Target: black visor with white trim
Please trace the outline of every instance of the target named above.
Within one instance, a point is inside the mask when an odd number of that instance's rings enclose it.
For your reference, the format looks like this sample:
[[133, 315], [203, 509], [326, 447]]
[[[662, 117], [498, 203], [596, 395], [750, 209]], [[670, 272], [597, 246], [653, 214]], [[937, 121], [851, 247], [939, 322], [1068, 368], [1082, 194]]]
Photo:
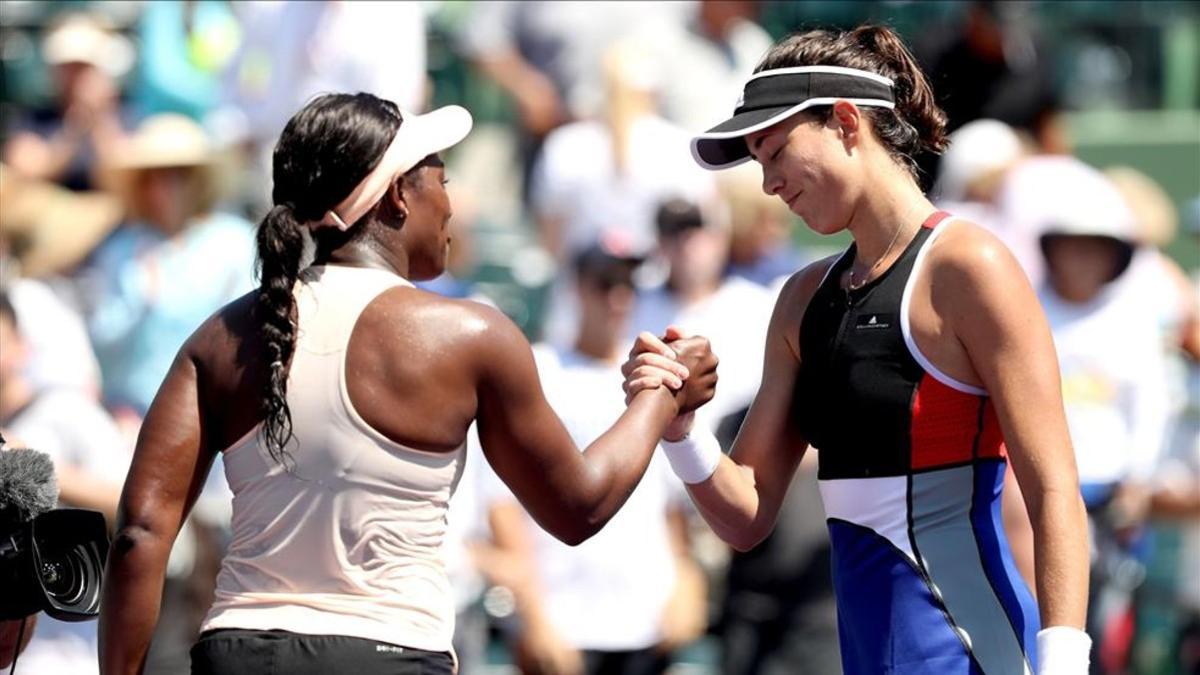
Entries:
[[760, 71], [748, 80], [732, 117], [692, 139], [691, 148], [694, 159], [704, 168], [714, 170], [732, 167], [751, 159], [745, 140], [747, 135], [771, 126], [809, 108], [843, 100], [862, 106], [894, 108], [893, 83], [891, 79], [869, 71], [831, 66], [803, 66]]

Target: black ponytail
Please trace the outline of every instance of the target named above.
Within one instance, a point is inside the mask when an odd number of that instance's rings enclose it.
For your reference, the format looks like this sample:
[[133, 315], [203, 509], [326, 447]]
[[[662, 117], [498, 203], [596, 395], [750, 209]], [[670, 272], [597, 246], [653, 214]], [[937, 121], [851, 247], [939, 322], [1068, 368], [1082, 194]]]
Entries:
[[938, 153], [944, 150], [947, 144], [946, 128], [947, 118], [936, 102], [931, 85], [915, 58], [896, 32], [886, 26], [864, 25], [851, 31], [849, 36], [866, 51], [879, 57], [885, 65], [886, 73], [894, 80], [897, 111], [896, 116], [905, 127], [904, 140], [899, 144], [909, 155], [919, 150]]
[[[260, 435], [272, 459], [284, 464], [288, 456], [286, 449], [293, 438], [292, 421], [287, 400], [287, 378], [297, 338], [296, 310], [293, 292], [298, 279], [305, 246], [306, 223], [320, 220], [327, 211], [335, 207], [378, 163], [402, 122], [397, 105], [369, 94], [328, 94], [314, 99], [289, 120], [275, 148], [273, 159], [273, 207], [260, 223], [256, 234], [259, 282], [254, 313], [266, 349], [260, 361], [265, 376], [260, 407], [263, 419]], [[347, 232], [336, 231], [339, 242], [360, 235], [364, 228], [355, 222]], [[324, 243], [317, 237], [318, 249]]]

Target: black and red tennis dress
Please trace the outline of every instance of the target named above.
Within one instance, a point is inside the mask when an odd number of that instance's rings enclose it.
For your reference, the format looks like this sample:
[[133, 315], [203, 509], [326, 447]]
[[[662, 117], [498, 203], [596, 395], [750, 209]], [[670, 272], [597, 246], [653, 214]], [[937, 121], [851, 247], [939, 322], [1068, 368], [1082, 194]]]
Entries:
[[909, 316], [912, 282], [934, 240], [947, 226], [949, 215], [938, 211], [925, 222], [898, 260], [876, 279], [853, 291], [841, 288], [839, 281], [856, 256], [854, 244], [832, 265], [807, 308], [801, 324], [801, 361], [795, 412], [804, 436], [819, 450], [819, 478], [831, 541], [843, 665], [846, 673], [953, 673], [1020, 674], [1034, 672], [1038, 617], [1035, 602], [1016, 569], [1001, 525], [1001, 498], [1007, 455], [995, 412], [986, 391], [958, 381], [939, 371], [918, 349], [911, 332]]

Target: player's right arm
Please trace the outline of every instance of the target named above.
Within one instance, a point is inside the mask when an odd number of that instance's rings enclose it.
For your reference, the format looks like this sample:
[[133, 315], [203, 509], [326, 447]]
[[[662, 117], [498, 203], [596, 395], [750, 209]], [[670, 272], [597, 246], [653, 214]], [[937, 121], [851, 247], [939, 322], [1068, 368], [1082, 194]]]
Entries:
[[[478, 329], [471, 341], [474, 368], [477, 376], [477, 422], [483, 450], [492, 467], [534, 519], [552, 535], [573, 546], [598, 531], [624, 503], [644, 473], [658, 440], [679, 409], [674, 393], [665, 388], [642, 391], [613, 425], [581, 454], [566, 429], [545, 399], [529, 344], [515, 324], [495, 309], [477, 306]], [[662, 364], [689, 378], [680, 404], [693, 406], [711, 397], [715, 382], [715, 363], [705, 341], [681, 354], [680, 364], [663, 357]]]
[[689, 494], [707, 523], [720, 538], [737, 550], [746, 551], [760, 543], [773, 529], [788, 487], [808, 445], [796, 425], [792, 409], [800, 363], [799, 332], [803, 311], [833, 259], [827, 259], [809, 266], [792, 277], [780, 292], [769, 326], [765, 348], [763, 375], [760, 387], [730, 454], [721, 458], [714, 473], [708, 479], [687, 486]]

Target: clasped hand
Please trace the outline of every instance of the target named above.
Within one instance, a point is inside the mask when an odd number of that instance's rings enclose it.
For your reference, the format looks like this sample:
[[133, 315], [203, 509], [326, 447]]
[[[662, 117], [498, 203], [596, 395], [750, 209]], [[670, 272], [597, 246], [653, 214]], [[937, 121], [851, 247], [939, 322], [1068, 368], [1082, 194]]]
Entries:
[[718, 360], [706, 338], [699, 336], [687, 337], [679, 327], [670, 326], [662, 338], [643, 331], [637, 338], [622, 369], [625, 380], [623, 385], [627, 403], [642, 391], [665, 387], [673, 393], [678, 413], [662, 437], [670, 441], [685, 437], [690, 431], [694, 418], [694, 411], [712, 399], [716, 389]]

